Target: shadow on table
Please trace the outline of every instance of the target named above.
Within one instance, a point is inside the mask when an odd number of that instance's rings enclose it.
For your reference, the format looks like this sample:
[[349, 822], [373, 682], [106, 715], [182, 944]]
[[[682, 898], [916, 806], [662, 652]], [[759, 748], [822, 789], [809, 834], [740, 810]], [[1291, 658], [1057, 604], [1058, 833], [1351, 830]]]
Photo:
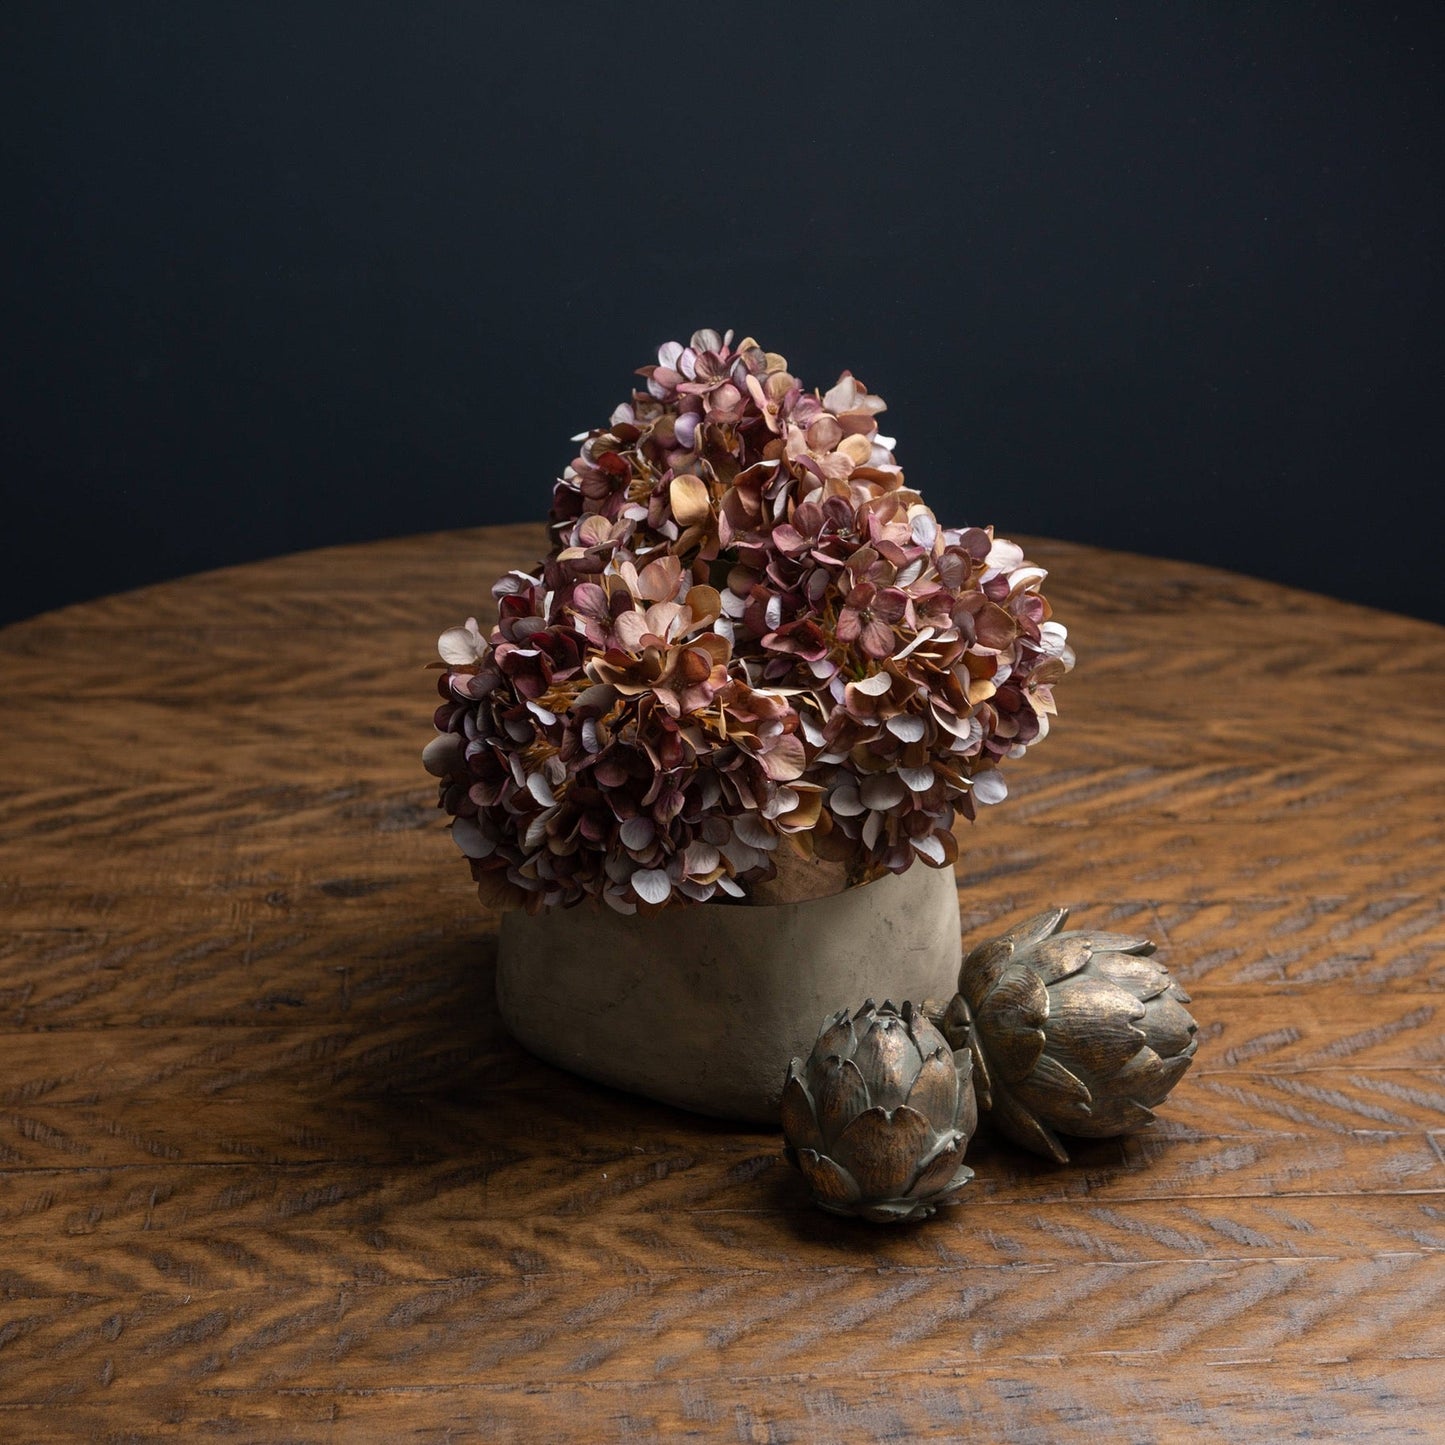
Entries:
[[[384, 1171], [380, 1189], [408, 1194], [424, 1207], [440, 1191], [454, 1192], [453, 1208], [570, 1215], [644, 1204], [647, 1210], [772, 1212], [797, 1239], [843, 1239], [866, 1226], [812, 1209], [800, 1179], [781, 1159], [781, 1134], [699, 1116], [590, 1082], [537, 1060], [509, 1037], [499, 1018], [494, 996], [495, 939], [481, 934], [408, 945], [405, 967], [382, 973], [373, 998], [353, 997], [325, 1048], [290, 1058], [290, 1094], [310, 1139], [337, 1159]], [[968, 1153], [977, 1178], [958, 1208], [968, 1211], [1001, 1199], [1083, 1199], [1136, 1172], [1141, 1160], [1125, 1141], [1077, 1141], [1072, 1166], [1056, 1167], [993, 1139], [983, 1128]], [[296, 1135], [297, 1114], [288, 1107], [273, 1122], [275, 1129]], [[1155, 1134], [1149, 1148], [1156, 1158], [1169, 1142]], [[390, 952], [384, 940], [373, 941], [373, 957]]]
[[[985, 1122], [970, 1143], [966, 1160], [976, 1175], [957, 1203], [944, 1211], [945, 1216], [966, 1217], [971, 1210], [986, 1209], [990, 1203], [1025, 1200], [1036, 1204], [1087, 1198], [1093, 1191], [1106, 1189], [1136, 1173], [1140, 1165], [1130, 1157], [1130, 1144], [1120, 1139], [1070, 1141], [1071, 1164], [1062, 1166], [1026, 1153], [991, 1132]], [[851, 1235], [896, 1230], [906, 1233], [928, 1226], [926, 1221], [883, 1227], [818, 1211], [795, 1218], [790, 1226], [799, 1238], [843, 1238]], [[780, 1210], [795, 1201], [802, 1188], [791, 1169], [782, 1169], [768, 1182], [768, 1203]]]
[[[773, 1165], [780, 1142], [776, 1135], [698, 1116], [596, 1084], [544, 1063], [513, 1041], [500, 1021], [495, 1001], [495, 939], [483, 933], [473, 938], [447, 939], [423, 950], [408, 948], [407, 979], [392, 975], [375, 1000], [353, 997], [331, 1056], [297, 1061], [292, 1084], [309, 1096], [315, 1131], [359, 1157], [400, 1166], [454, 1167], [479, 1180], [502, 1180], [555, 1209], [584, 1208], [590, 1195], [616, 1193], [631, 1181], [683, 1173], [712, 1158], [743, 1178]], [[372, 941], [373, 956], [389, 951], [382, 941]]]

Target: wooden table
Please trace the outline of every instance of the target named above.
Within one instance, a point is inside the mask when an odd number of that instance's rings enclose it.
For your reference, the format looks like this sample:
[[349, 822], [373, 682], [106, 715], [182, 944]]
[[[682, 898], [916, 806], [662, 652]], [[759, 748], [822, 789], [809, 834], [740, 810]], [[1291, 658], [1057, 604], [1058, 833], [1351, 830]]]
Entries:
[[541, 553], [542, 529], [518, 526], [337, 549], [188, 579], [47, 615], [0, 632], [0, 1291], [0, 1440], [673, 1441], [1445, 1438], [1445, 843], [1445, 630], [1196, 567], [1038, 542], [1080, 656], [1054, 737], [1012, 772], [1014, 797], [965, 833], [959, 885], [970, 936], [1059, 901], [1081, 922], [1149, 933], [1193, 994], [1203, 1037], [1197, 1064], [1150, 1132], [1080, 1148], [1066, 1170], [978, 1141], [972, 1201], [917, 1230], [864, 1227], [814, 1212], [768, 1133], [741, 1131], [594, 1087], [531, 1060], [503, 1035], [491, 1000], [494, 921], [480, 913], [417, 756], [430, 731], [434, 635], [484, 605], [490, 578]]

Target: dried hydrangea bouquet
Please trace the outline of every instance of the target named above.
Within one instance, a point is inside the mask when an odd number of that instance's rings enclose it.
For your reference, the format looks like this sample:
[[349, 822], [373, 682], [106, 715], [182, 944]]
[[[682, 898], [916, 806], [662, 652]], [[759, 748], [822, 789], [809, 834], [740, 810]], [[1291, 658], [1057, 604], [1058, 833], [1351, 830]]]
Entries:
[[943, 526], [905, 478], [876, 420], [885, 403], [846, 372], [824, 393], [806, 389], [779, 355], [707, 330], [662, 347], [641, 388], [591, 433], [553, 491], [551, 552], [530, 572], [511, 572], [494, 586], [500, 619], [487, 636], [473, 619], [442, 634], [437, 735], [423, 754], [484, 903], [504, 909], [497, 990], [508, 1026], [535, 1051], [592, 1077], [710, 1113], [772, 1120], [789, 1056], [806, 1049], [823, 1014], [866, 992], [919, 999], [952, 994], [960, 960], [954, 822], [1006, 796], [1000, 765], [1047, 734], [1055, 684], [1073, 664], [1065, 633], [1039, 589], [1045, 573], [989, 528]]

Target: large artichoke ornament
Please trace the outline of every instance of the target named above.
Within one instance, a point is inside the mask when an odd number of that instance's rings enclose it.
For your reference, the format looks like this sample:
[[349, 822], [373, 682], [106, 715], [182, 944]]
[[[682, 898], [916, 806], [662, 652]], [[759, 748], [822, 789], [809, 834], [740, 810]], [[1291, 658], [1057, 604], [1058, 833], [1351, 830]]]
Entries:
[[952, 1047], [972, 1051], [979, 1103], [1002, 1132], [1025, 1148], [1062, 1164], [1069, 1160], [1058, 1134], [1098, 1138], [1125, 1134], [1154, 1120], [1153, 1111], [1188, 1069], [1197, 1048], [1195, 1021], [1183, 1006], [1190, 1001], [1164, 968], [1148, 959], [1155, 949], [1150, 941], [1102, 931], [1060, 931], [1068, 915], [1064, 908], [1041, 913], [974, 948], [963, 960], [958, 991], [943, 1015], [942, 1029]]
[[819, 1206], [831, 1212], [885, 1223], [926, 1219], [941, 1205], [953, 1204], [973, 1173], [962, 1160], [978, 1118], [971, 1078], [973, 1058], [966, 1050], [956, 1055], [938, 1029], [911, 1003], [877, 1005], [870, 999], [851, 1018], [845, 1009], [826, 1021], [808, 1060], [794, 1059], [787, 1073], [781, 1106], [787, 1158], [803, 1173]]

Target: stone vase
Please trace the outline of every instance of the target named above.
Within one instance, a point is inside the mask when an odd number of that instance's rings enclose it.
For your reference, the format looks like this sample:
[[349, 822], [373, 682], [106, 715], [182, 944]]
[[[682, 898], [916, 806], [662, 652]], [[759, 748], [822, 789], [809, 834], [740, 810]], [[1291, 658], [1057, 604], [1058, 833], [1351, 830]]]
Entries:
[[955, 991], [961, 959], [959, 908], [954, 873], [920, 866], [827, 897], [769, 905], [704, 905], [668, 909], [653, 917], [625, 916], [594, 903], [540, 914], [505, 913], [498, 946], [497, 995], [501, 1016], [514, 1037], [537, 1056], [593, 1080], [701, 1113], [776, 1127], [784, 1074], [791, 1057], [808, 1055], [824, 1017], [865, 1000], [947, 1000]]

